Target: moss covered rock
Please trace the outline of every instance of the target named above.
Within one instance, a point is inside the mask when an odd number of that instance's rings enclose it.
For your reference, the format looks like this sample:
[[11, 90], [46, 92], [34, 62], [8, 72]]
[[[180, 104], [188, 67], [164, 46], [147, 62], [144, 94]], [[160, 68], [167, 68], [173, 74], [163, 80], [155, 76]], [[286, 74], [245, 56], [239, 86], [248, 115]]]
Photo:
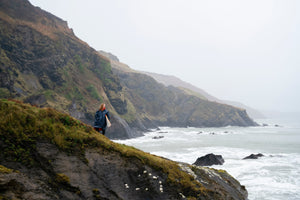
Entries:
[[[233, 178], [225, 172], [219, 172], [215, 170], [206, 168], [196, 168], [186, 164], [182, 164], [140, 151], [132, 147], [115, 143], [104, 136], [94, 131], [91, 127], [80, 122], [70, 116], [48, 108], [41, 109], [16, 101], [0, 100], [0, 146], [1, 150], [0, 155], [0, 195], [6, 198], [26, 199], [29, 195], [31, 199], [126, 199], [180, 199], [184, 196], [190, 199], [246, 199], [247, 195], [246, 190]], [[216, 178], [211, 178], [212, 173]]]

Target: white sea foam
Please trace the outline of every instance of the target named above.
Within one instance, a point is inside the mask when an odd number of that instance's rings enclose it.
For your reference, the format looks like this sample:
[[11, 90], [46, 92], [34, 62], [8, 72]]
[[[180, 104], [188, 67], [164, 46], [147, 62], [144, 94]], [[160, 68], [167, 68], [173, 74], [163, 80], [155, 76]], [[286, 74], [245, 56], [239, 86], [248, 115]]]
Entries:
[[[176, 128], [162, 127], [158, 130], [147, 133], [143, 137], [127, 140], [121, 140], [116, 142], [134, 146], [145, 151], [177, 161], [187, 162], [191, 164], [195, 162], [197, 158], [205, 155], [211, 153], [222, 155], [225, 161], [224, 165], [215, 165], [211, 167], [219, 169], [224, 169], [240, 181], [247, 188], [250, 200], [284, 200], [295, 200], [300, 199], [300, 123], [288, 124], [278, 122], [274, 123], [268, 122], [268, 124], [279, 124], [280, 128], [274, 125], [270, 125], [265, 127], [250, 127], [246, 128], [238, 127], [210, 128]], [[247, 155], [261, 153], [265, 156], [255, 160], [243, 160]], [[157, 139], [152, 138], [156, 136], [163, 136], [163, 138]]]

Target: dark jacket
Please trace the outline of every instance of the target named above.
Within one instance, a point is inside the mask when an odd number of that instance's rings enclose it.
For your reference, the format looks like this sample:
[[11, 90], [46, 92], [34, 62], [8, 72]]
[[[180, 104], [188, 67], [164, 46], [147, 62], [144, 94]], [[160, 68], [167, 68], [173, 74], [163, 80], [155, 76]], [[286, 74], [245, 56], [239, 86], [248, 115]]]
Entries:
[[94, 127], [97, 128], [107, 129], [106, 128], [107, 126], [105, 114], [107, 116], [110, 121], [110, 116], [108, 111], [104, 110], [102, 111], [98, 110], [95, 115]]

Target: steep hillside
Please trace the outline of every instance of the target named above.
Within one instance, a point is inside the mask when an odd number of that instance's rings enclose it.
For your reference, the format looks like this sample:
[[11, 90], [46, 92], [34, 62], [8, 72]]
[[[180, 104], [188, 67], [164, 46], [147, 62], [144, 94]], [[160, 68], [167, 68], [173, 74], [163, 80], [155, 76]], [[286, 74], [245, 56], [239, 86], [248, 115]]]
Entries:
[[[233, 125], [246, 126], [255, 124], [247, 115], [244, 110], [209, 102], [187, 92], [172, 87], [168, 88], [158, 83], [149, 76], [133, 73], [131, 69], [125, 65], [118, 62], [117, 58], [110, 53], [103, 56], [76, 37], [68, 27], [66, 22], [32, 5], [26, 0], [2, 0], [0, 6], [0, 98], [11, 98], [21, 100], [42, 107], [51, 107], [69, 114], [85, 123], [92, 124], [94, 119], [94, 113], [103, 101], [112, 115], [112, 127], [108, 129], [107, 134], [110, 138], [130, 138], [139, 136], [149, 128], [155, 128], [159, 125], [176, 126], [220, 126]], [[113, 74], [111, 63], [116, 67]]]
[[134, 136], [134, 132], [129, 128], [127, 123], [118, 116], [126, 111], [126, 102], [122, 97], [122, 88], [118, 79], [112, 72], [109, 60], [99, 55], [99, 53], [77, 38], [68, 27], [66, 22], [36, 7], [34, 7], [26, 0], [2, 0], [0, 6], [0, 98], [15, 98], [41, 106], [49, 106], [68, 113], [86, 123], [92, 124], [95, 112], [99, 107], [100, 103], [105, 102], [113, 116], [112, 122], [114, 125], [110, 130], [110, 136], [115, 137], [121, 136], [124, 138]]
[[183, 163], [178, 163], [146, 153], [129, 146], [117, 144], [96, 132], [91, 127], [80, 122], [70, 116], [49, 108], [42, 109], [14, 101], [0, 100], [0, 199], [52, 199], [63, 199], [67, 200], [82, 199], [107, 199], [111, 200], [118, 199], [130, 200], [141, 199], [157, 200], [172, 199], [197, 199], [214, 200], [233, 199], [238, 200], [247, 199], [247, 190], [225, 171], [193, 166]]
[[244, 109], [246, 110], [248, 115], [252, 118], [256, 119], [260, 118], [264, 118], [264, 115], [259, 111], [255, 109], [238, 102], [231, 101], [221, 100], [209, 94], [205, 91], [204, 90], [197, 87], [178, 78], [174, 76], [165, 75], [149, 72], [141, 72], [148, 75], [152, 77], [157, 81], [160, 83], [164, 84], [166, 86], [173, 86], [183, 88], [183, 89], [193, 91], [196, 95], [200, 95], [201, 98], [220, 103], [225, 104]]
[[182, 80], [174, 76], [158, 74], [157, 73], [147, 72], [142, 71], [141, 73], [142, 73], [146, 74], [150, 76], [160, 83], [164, 84], [166, 86], [172, 86], [176, 87], [185, 88], [195, 92], [202, 96], [202, 98], [210, 101], [214, 101], [219, 102], [219, 100], [215, 97], [209, 94], [205, 91], [197, 87], [193, 86], [193, 85]]
[[[194, 92], [171, 86], [167, 87], [159, 83], [149, 76], [131, 69], [127, 66], [115, 60], [111, 60], [113, 71], [119, 78], [124, 88], [126, 100], [128, 98], [127, 104], [132, 106], [128, 108], [128, 112], [134, 113], [131, 115], [132, 123], [128, 120], [127, 120], [132, 127], [139, 127], [143, 125], [147, 128], [151, 128], [153, 124], [161, 126], [168, 126], [185, 127], [189, 126], [198, 127], [216, 127], [232, 125], [233, 126], [252, 126], [257, 124], [253, 120], [249, 118], [245, 110], [237, 108], [227, 105], [209, 101], [204, 97]], [[134, 120], [136, 115], [139, 120]]]

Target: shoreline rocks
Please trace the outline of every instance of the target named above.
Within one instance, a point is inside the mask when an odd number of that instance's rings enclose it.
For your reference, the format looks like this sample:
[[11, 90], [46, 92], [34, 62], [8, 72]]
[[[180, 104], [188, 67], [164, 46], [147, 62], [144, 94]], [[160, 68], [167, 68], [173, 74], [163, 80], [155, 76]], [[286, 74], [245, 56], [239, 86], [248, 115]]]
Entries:
[[163, 136], [156, 136], [152, 137], [152, 139], [161, 139], [165, 137]]
[[193, 162], [193, 165], [202, 166], [208, 166], [217, 165], [221, 165], [225, 162], [222, 156], [220, 155], [216, 155], [212, 153], [210, 154], [208, 154], [204, 156], [198, 158], [194, 164]]
[[256, 154], [252, 154], [244, 158], [243, 159], [243, 160], [248, 159], [258, 159], [259, 157], [263, 157], [264, 155], [260, 153]]

